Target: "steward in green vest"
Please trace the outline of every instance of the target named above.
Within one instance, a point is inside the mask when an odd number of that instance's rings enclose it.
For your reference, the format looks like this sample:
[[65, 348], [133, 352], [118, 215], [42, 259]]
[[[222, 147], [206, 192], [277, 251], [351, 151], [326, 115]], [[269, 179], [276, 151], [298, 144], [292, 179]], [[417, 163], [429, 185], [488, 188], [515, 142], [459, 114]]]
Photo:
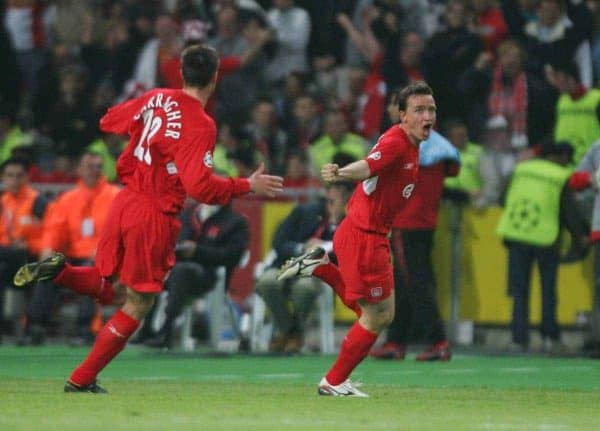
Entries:
[[505, 239], [518, 241], [537, 246], [551, 246], [557, 240], [559, 232], [560, 205], [561, 195], [570, 173], [568, 169], [554, 162], [543, 159], [533, 159], [518, 164], [512, 178], [507, 194], [504, 211], [496, 232]]
[[472, 198], [478, 195], [481, 188], [482, 182], [480, 171], [480, 159], [482, 152], [481, 147], [469, 141], [467, 126], [461, 120], [450, 119], [445, 122], [443, 128], [446, 138], [459, 150], [460, 156], [460, 169], [458, 175], [454, 177], [447, 177], [444, 182], [444, 189], [455, 191], [464, 192]]
[[325, 124], [325, 134], [313, 143], [309, 148], [309, 152], [313, 169], [315, 173], [320, 173], [322, 166], [328, 163], [332, 163], [334, 156], [340, 152], [352, 157], [355, 161], [361, 159], [366, 155], [367, 151], [366, 141], [361, 136], [348, 132], [348, 125], [345, 115], [340, 111], [332, 111], [327, 114]]
[[101, 156], [103, 163], [103, 173], [109, 182], [114, 182], [117, 180], [116, 165], [119, 155], [121, 154], [127, 143], [118, 136], [109, 134], [105, 134], [91, 143], [87, 148], [87, 150], [98, 154]]
[[571, 173], [565, 166], [572, 162], [573, 148], [567, 142], [542, 146], [542, 157], [519, 163], [512, 177], [506, 196], [505, 207], [496, 232], [503, 238], [508, 249], [508, 291], [513, 300], [512, 345], [507, 347], [511, 350], [527, 350], [529, 343], [529, 296], [532, 267], [535, 261], [539, 270], [542, 288], [542, 320], [540, 329], [545, 349], [550, 353], [560, 349], [560, 335], [556, 317], [557, 298], [556, 287], [559, 262], [559, 235], [562, 225], [570, 232], [574, 247], [584, 247], [587, 234], [582, 216], [578, 212], [573, 193], [566, 183]]
[[549, 81], [558, 89], [561, 94], [558, 100], [556, 110], [556, 121], [554, 135], [555, 141], [567, 141], [574, 147], [574, 164], [578, 164], [584, 155], [594, 142], [600, 138], [600, 89], [587, 89], [579, 82], [577, 65], [572, 62], [554, 63], [548, 74]]

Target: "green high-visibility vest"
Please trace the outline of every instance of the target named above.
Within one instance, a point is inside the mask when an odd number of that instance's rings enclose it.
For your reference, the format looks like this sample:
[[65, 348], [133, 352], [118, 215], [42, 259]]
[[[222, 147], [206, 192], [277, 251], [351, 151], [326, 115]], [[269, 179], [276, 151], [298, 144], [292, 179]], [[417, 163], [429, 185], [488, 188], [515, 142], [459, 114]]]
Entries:
[[570, 174], [569, 170], [555, 163], [540, 158], [519, 163], [515, 171], [507, 195], [506, 204], [497, 228], [497, 234], [506, 239], [539, 246], [550, 246], [557, 240], [559, 232], [560, 198], [562, 190]]
[[352, 157], [356, 160], [362, 159], [366, 155], [367, 151], [366, 142], [361, 136], [351, 133], [346, 133], [338, 145], [334, 144], [329, 135], [324, 135], [314, 142], [309, 148], [309, 152], [313, 166], [316, 172], [319, 172], [324, 164], [332, 162], [334, 157], [337, 153], [344, 153]]
[[556, 141], [560, 141], [565, 140], [571, 143], [574, 149], [574, 163], [576, 166], [589, 148], [600, 136], [600, 125], [597, 115], [597, 109], [600, 103], [600, 90], [596, 89], [590, 89], [584, 96], [574, 101], [569, 95], [565, 94], [561, 95], [557, 104], [557, 114], [554, 137]]
[[460, 151], [460, 169], [458, 175], [455, 177], [449, 177], [445, 179], [444, 186], [448, 188], [462, 190], [468, 192], [474, 192], [481, 189], [481, 184], [482, 182], [479, 169], [480, 161], [482, 150], [479, 145], [468, 143], [466, 148]]

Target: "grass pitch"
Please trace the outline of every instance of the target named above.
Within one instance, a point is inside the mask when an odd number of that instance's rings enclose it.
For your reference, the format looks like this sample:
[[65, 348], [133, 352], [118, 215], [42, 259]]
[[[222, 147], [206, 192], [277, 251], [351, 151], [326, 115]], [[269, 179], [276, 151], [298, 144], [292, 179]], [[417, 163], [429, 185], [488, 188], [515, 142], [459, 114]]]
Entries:
[[345, 430], [530, 430], [551, 431], [600, 429], [600, 362], [580, 359], [559, 359], [524, 357], [490, 357], [458, 355], [450, 363], [416, 363], [411, 356], [404, 362], [381, 362], [368, 359], [354, 372], [353, 378], [364, 382], [363, 390], [372, 396], [367, 399], [318, 397], [315, 386], [335, 358], [318, 356], [272, 357], [237, 356], [222, 358], [168, 354], [130, 347], [101, 374], [101, 384], [111, 392], [107, 395], [62, 394], [62, 385], [72, 369], [86, 356], [87, 349], [58, 347], [22, 348], [2, 346], [0, 350], [0, 430], [86, 430]]

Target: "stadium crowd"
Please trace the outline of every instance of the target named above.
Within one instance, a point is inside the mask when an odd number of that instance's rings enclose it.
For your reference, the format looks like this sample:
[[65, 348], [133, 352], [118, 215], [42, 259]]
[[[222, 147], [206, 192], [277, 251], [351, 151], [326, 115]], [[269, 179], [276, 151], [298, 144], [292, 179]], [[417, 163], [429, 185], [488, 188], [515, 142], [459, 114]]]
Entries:
[[[116, 182], [115, 164], [127, 138], [100, 133], [97, 122], [109, 106], [157, 87], [181, 88], [180, 53], [188, 44], [203, 43], [215, 47], [220, 55], [218, 88], [208, 107], [219, 127], [214, 168], [231, 176], [247, 176], [263, 161], [269, 172], [283, 176], [285, 188], [318, 188], [320, 167], [334, 160], [348, 162], [364, 157], [390, 123], [385, 107], [393, 90], [422, 79], [432, 86], [438, 109], [438, 129], [460, 152], [462, 163], [458, 176], [445, 179], [452, 196], [480, 208], [499, 204], [517, 163], [541, 155], [547, 142], [567, 142], [573, 147], [573, 168], [600, 137], [600, 91], [594, 88], [600, 77], [600, 1], [596, 0], [43, 0], [3, 0], [1, 4], [0, 51], [4, 69], [0, 77], [0, 158], [4, 191], [0, 237], [3, 285], [0, 292], [8, 288], [15, 263], [3, 256], [17, 249], [22, 261], [63, 249], [55, 234], [44, 232], [57, 226], [57, 209], [38, 198], [37, 184], [76, 183], [89, 201], [79, 220], [63, 220], [65, 233], [77, 225], [69, 238], [70, 258], [89, 261], [94, 258], [89, 246], [76, 243], [96, 236], [99, 222], [94, 220], [91, 202], [102, 194], [107, 201], [99, 205], [106, 208], [114, 194], [104, 191], [105, 182]], [[89, 186], [77, 166], [98, 155], [103, 177]], [[593, 172], [573, 175], [569, 183], [581, 190], [596, 182]], [[8, 196], [16, 175], [26, 189], [15, 188], [14, 196]], [[5, 303], [2, 319], [13, 316]], [[2, 331], [16, 331], [6, 321]]]

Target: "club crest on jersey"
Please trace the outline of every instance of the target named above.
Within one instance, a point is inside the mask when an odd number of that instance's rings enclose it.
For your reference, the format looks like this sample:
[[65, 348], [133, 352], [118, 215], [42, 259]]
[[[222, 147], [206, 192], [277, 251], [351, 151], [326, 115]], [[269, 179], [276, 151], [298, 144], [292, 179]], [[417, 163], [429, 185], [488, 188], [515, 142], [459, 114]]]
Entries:
[[213, 166], [213, 159], [211, 151], [207, 151], [204, 156], [203, 161], [205, 166], [209, 168], [212, 168]]
[[377, 151], [372, 153], [367, 157], [370, 159], [376, 160], [380, 160], [381, 158], [381, 152], [379, 151]]
[[370, 293], [372, 298], [378, 298], [382, 296], [383, 295], [383, 291], [382, 287], [374, 287], [370, 289]]
[[407, 185], [406, 185], [402, 191], [402, 196], [406, 199], [408, 199], [411, 195], [415, 187], [416, 186], [412, 183]]

